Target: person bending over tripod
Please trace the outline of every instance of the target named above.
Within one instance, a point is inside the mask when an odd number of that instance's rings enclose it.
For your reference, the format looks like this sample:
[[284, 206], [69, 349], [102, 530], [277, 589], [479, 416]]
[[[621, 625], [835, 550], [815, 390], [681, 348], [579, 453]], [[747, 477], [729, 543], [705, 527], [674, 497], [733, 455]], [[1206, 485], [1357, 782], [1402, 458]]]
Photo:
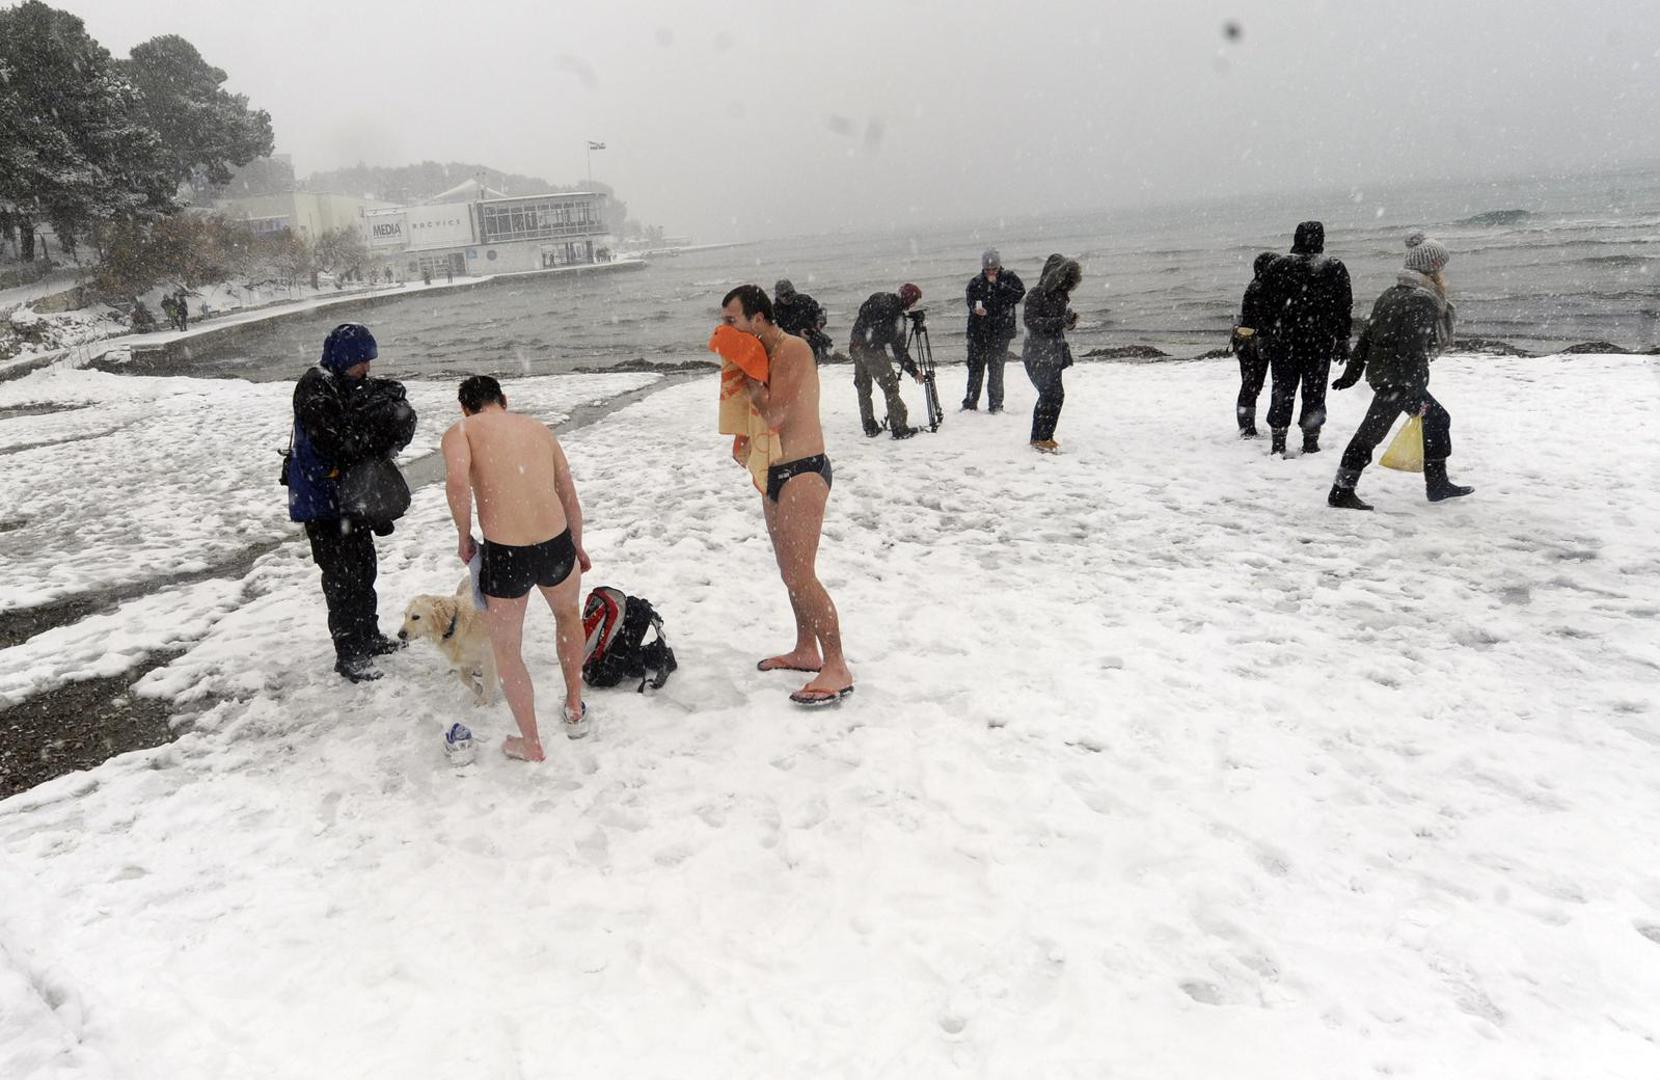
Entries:
[[917, 430], [908, 425], [908, 411], [899, 393], [899, 380], [888, 354], [890, 349], [900, 368], [921, 382], [923, 377], [906, 349], [903, 314], [920, 300], [922, 293], [918, 286], [907, 282], [895, 293], [880, 292], [872, 294], [861, 306], [851, 334], [850, 354], [855, 366], [855, 382], [864, 432], [869, 438], [879, 435], [883, 427], [875, 421], [871, 385], [880, 386], [886, 399], [888, 426], [894, 439], [904, 439], [915, 435]]

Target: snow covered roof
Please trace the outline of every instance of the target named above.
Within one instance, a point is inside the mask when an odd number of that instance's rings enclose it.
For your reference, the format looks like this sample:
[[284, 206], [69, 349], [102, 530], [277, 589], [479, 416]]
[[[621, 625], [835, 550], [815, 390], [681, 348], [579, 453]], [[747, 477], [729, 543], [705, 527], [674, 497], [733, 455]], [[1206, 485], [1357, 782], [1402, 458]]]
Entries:
[[474, 177], [469, 179], [429, 199], [427, 203], [454, 203], [475, 201], [481, 199], [504, 198], [505, 194], [488, 187]]

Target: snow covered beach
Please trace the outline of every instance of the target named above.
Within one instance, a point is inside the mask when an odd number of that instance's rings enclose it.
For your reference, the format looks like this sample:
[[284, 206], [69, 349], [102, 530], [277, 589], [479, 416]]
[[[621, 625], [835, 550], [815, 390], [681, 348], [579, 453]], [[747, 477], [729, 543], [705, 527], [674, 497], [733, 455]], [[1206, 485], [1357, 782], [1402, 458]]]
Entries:
[[[669, 388], [565, 439], [589, 517], [590, 585], [615, 584], [657, 603], [683, 666], [658, 696], [595, 692], [596, 736], [530, 768], [486, 752], [465, 771], [445, 766], [437, 732], [462, 718], [490, 749], [511, 726], [504, 708], [473, 710], [424, 646], [389, 659], [381, 683], [346, 688], [333, 675], [314, 569], [300, 544], [281, 544], [242, 581], [189, 584], [0, 651], [0, 689], [60, 680], [167, 643], [186, 650], [136, 690], [207, 710], [180, 740], [0, 801], [0, 1076], [567, 1076], [1654, 1076], [1660, 1069], [1660, 855], [1653, 835], [1660, 736], [1660, 494], [1654, 490], [1660, 373], [1643, 357], [1444, 358], [1435, 388], [1454, 416], [1454, 475], [1479, 489], [1458, 504], [1426, 505], [1418, 478], [1370, 469], [1361, 483], [1377, 514], [1338, 514], [1322, 504], [1339, 448], [1367, 405], [1363, 390], [1332, 395], [1326, 454], [1280, 462], [1232, 438], [1233, 364], [1082, 365], [1070, 372], [1059, 459], [1025, 448], [1029, 386], [1011, 370], [1010, 416], [950, 415], [942, 432], [903, 444], [861, 440], [843, 369], [826, 369], [826, 421], [837, 472], [820, 567], [841, 608], [860, 693], [839, 710], [802, 714], [784, 703], [790, 677], [755, 673], [753, 660], [786, 644], [788, 621], [753, 493], [713, 432], [713, 381]], [[287, 388], [42, 372], [0, 387], [0, 408], [50, 401], [88, 407], [7, 421], [9, 447], [71, 435], [80, 465], [44, 446], [9, 456], [2, 519], [51, 517], [58, 541], [10, 554], [5, 600], [84, 587], [282, 530], [274, 466]], [[382, 550], [382, 627], [413, 593], [448, 591], [459, 577], [440, 491], [429, 486]], [[549, 418], [617, 386], [567, 377], [506, 383], [514, 403]], [[412, 383], [422, 395], [424, 446], [442, 430], [450, 386]], [[558, 683], [545, 619], [531, 635], [545, 701]], [[124, 497], [107, 477], [117, 462], [149, 484]]]

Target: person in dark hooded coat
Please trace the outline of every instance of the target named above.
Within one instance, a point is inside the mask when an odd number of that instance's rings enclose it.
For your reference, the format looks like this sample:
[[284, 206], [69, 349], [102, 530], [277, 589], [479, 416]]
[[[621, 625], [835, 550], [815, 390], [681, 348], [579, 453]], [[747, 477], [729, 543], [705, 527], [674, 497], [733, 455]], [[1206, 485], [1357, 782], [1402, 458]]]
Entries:
[[1265, 343], [1269, 355], [1272, 381], [1268, 419], [1272, 437], [1271, 453], [1284, 455], [1288, 431], [1300, 385], [1303, 403], [1298, 422], [1303, 434], [1303, 453], [1319, 452], [1319, 434], [1326, 418], [1325, 393], [1333, 358], [1348, 358], [1352, 311], [1352, 291], [1349, 273], [1341, 261], [1324, 255], [1324, 224], [1307, 220], [1296, 227], [1291, 254], [1276, 259], [1267, 269], [1265, 283], [1270, 322]]
[[1081, 264], [1057, 253], [1047, 260], [1037, 286], [1027, 293], [1024, 301], [1023, 320], [1028, 333], [1024, 343], [1023, 360], [1026, 371], [1038, 393], [1038, 399], [1034, 407], [1030, 445], [1041, 452], [1054, 454], [1059, 448], [1054, 436], [1064, 399], [1063, 371], [1074, 362], [1064, 333], [1076, 325], [1078, 315], [1070, 307], [1070, 296], [1082, 279]]
[[1407, 237], [1405, 264], [1394, 285], [1380, 295], [1343, 374], [1333, 384], [1333, 389], [1348, 389], [1364, 374], [1375, 394], [1367, 413], [1345, 450], [1327, 504], [1335, 508], [1372, 510], [1355, 492], [1361, 472], [1370, 463], [1372, 454], [1402, 413], [1422, 418], [1424, 470], [1427, 497], [1432, 503], [1473, 494], [1474, 488], [1449, 482], [1446, 463], [1451, 453], [1451, 415], [1428, 391], [1431, 360], [1451, 343], [1456, 312], [1447, 297], [1443, 270], [1452, 256], [1443, 244], [1417, 231]]
[[1255, 425], [1257, 403], [1266, 380], [1270, 362], [1261, 343], [1272, 317], [1268, 309], [1264, 274], [1277, 257], [1275, 252], [1263, 252], [1256, 257], [1253, 266], [1254, 277], [1244, 292], [1240, 317], [1235, 326], [1230, 346], [1238, 358], [1241, 376], [1241, 389], [1236, 402], [1236, 417], [1240, 438], [1256, 438], [1259, 434]]
[[371, 527], [344, 515], [339, 502], [338, 481], [348, 467], [373, 458], [389, 457], [412, 441], [417, 417], [396, 380], [369, 378], [370, 363], [378, 356], [378, 345], [368, 328], [355, 322], [339, 325], [325, 339], [321, 360], [298, 380], [293, 399], [293, 443], [284, 471], [290, 519], [304, 524], [314, 560], [319, 567], [338, 673], [355, 683], [379, 678], [371, 659], [403, 647], [379, 632], [376, 593], [377, 559]]

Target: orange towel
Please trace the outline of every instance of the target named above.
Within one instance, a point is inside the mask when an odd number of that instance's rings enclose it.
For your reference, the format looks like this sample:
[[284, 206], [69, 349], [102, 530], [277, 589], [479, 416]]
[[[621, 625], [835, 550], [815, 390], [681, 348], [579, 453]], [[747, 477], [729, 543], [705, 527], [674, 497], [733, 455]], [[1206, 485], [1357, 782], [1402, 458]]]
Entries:
[[765, 349], [756, 337], [723, 324], [716, 329], [709, 343], [709, 349], [722, 357], [722, 368], [718, 428], [720, 433], [749, 439], [749, 454], [746, 462], [756, 489], [764, 493], [768, 468], [779, 460], [781, 452], [776, 432], [769, 428], [751, 402], [746, 391], [747, 378], [753, 378], [765, 382], [769, 373], [769, 361]]

